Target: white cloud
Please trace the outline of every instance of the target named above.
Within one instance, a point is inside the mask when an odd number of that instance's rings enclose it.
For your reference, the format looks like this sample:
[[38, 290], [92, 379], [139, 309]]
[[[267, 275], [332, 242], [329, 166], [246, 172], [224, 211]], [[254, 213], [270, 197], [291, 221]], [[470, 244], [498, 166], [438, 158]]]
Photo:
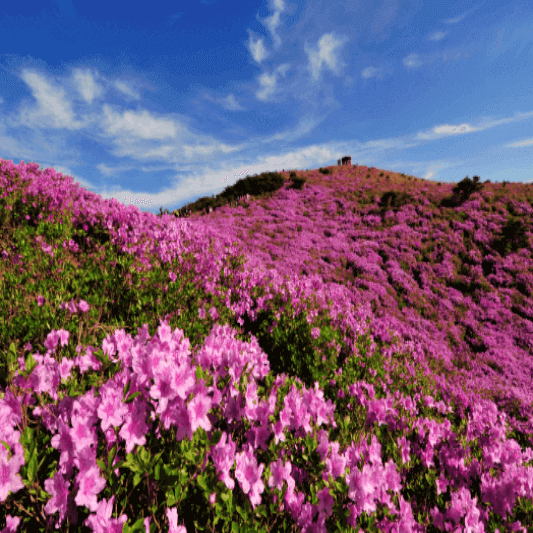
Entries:
[[381, 70], [373, 67], [368, 67], [362, 71], [361, 74], [363, 78], [370, 78], [376, 76], [380, 71]]
[[263, 45], [263, 38], [259, 38], [257, 41], [253, 42], [252, 33], [249, 29], [248, 31], [250, 38], [248, 44], [248, 48], [253, 58], [257, 63], [261, 63], [265, 59], [267, 58], [269, 54], [266, 51]]
[[518, 147], [533, 146], [533, 139], [526, 139], [528, 140], [520, 141], [515, 143], [507, 144], [506, 147]]
[[437, 126], [433, 127], [430, 131], [430, 133], [419, 132], [416, 136], [417, 139], [421, 139], [426, 140], [434, 139], [438, 137], [467, 133], [478, 131], [478, 128], [474, 128], [467, 124], [461, 124], [457, 126], [445, 124], [446, 125]]
[[301, 118], [296, 128], [272, 136], [264, 139], [262, 142], [267, 143], [274, 141], [284, 140], [285, 143], [295, 141], [312, 131], [327, 118], [327, 113], [322, 116], [317, 118], [311, 115], [307, 115]]
[[284, 11], [285, 7], [283, 1], [284, 0], [274, 0], [274, 12], [271, 16], [266, 18], [262, 20], [258, 18], [257, 19], [260, 23], [268, 29], [274, 42], [274, 48], [276, 49], [281, 46], [281, 40], [275, 32], [280, 22], [280, 13]]
[[408, 67], [418, 67], [422, 65], [422, 63], [420, 59], [418, 54], [414, 53], [403, 59], [403, 64]]
[[[475, 127], [465, 123], [458, 125], [452, 125], [446, 124], [433, 127], [429, 132], [418, 132], [414, 138], [424, 140], [432, 140], [447, 136], [472, 133], [486, 130], [500, 125], [519, 121], [533, 116], [533, 112], [525, 113], [518, 112], [512, 117], [495, 120], [486, 120]], [[523, 145], [527, 146], [531, 141], [524, 141], [525, 144], [519, 143], [515, 143], [515, 146]], [[514, 145], [506, 145], [510, 147]]]
[[257, 92], [256, 93], [257, 98], [262, 101], [266, 101], [275, 91], [276, 87], [276, 83], [278, 75], [285, 76], [286, 72], [291, 66], [287, 64], [284, 64], [277, 67], [272, 75], [265, 73], [259, 76], [258, 80], [263, 89]]
[[160, 140], [170, 137], [175, 137], [177, 133], [177, 127], [172, 119], [162, 118], [154, 118], [145, 110], [137, 112], [128, 110], [123, 113], [115, 113], [109, 105], [105, 104], [103, 107], [105, 128], [107, 135], [132, 134], [135, 138], [146, 139], [156, 139]]
[[453, 24], [461, 22], [466, 15], [461, 15], [453, 19], [449, 19], [444, 22], [448, 24]]
[[119, 90], [126, 95], [131, 97], [135, 99], [136, 100], [140, 100], [140, 94], [136, 93], [125, 83], [123, 81], [117, 80], [114, 85]]
[[217, 98], [213, 97], [206, 92], [204, 92], [203, 97], [204, 98], [220, 105], [229, 111], [242, 111], [246, 109], [240, 105], [233, 94], [228, 95], [227, 97], [221, 98]]
[[332, 33], [326, 33], [318, 40], [318, 49], [313, 49], [308, 46], [306, 41], [304, 44], [304, 49], [309, 58], [309, 66], [313, 79], [318, 80], [323, 63], [335, 74], [339, 73], [339, 68], [345, 66], [345, 63], [340, 64], [338, 56], [339, 49], [348, 41], [348, 37], [344, 36], [340, 38], [336, 38]]
[[39, 125], [46, 127], [65, 128], [71, 130], [76, 130], [86, 127], [88, 123], [95, 118], [90, 118], [85, 114], [85, 121], [76, 121], [74, 112], [72, 108], [71, 102], [67, 99], [65, 90], [50, 83], [41, 75], [35, 72], [24, 70], [21, 76], [24, 82], [29, 86], [33, 96], [38, 104], [32, 108], [26, 107], [21, 110], [19, 117], [21, 123], [33, 128]]
[[228, 110], [234, 111], [237, 110], [243, 110], [244, 108], [238, 104], [238, 103], [232, 93], [230, 95], [223, 99], [222, 100], [222, 105]]
[[447, 24], [455, 24], [461, 22], [468, 14], [482, 6], [485, 2], [482, 2], [482, 3], [477, 6], [476, 6], [460, 15], [454, 18], [443, 21]]
[[439, 31], [435, 31], [432, 35], [429, 36], [429, 40], [436, 41], [438, 41], [444, 38], [447, 34], [446, 32]]
[[75, 69], [73, 76], [74, 80], [77, 85], [77, 89], [83, 98], [88, 104], [92, 104], [92, 100], [102, 95], [104, 91], [99, 85], [95, 83], [93, 76], [89, 70], [83, 71], [79, 69]]

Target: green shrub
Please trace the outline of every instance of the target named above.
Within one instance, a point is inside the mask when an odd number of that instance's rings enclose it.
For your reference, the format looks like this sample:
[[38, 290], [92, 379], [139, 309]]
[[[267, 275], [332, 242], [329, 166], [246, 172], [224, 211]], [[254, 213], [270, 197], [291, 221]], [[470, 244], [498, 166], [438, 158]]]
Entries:
[[482, 190], [483, 186], [478, 176], [474, 176], [472, 180], [467, 176], [457, 184], [452, 190], [452, 196], [442, 200], [441, 205], [443, 207], [457, 207], [461, 205], [470, 198], [471, 195]]
[[500, 234], [493, 242], [492, 246], [503, 258], [510, 253], [516, 252], [520, 249], [525, 248], [529, 248], [529, 241], [527, 233], [527, 228], [522, 219], [514, 216], [510, 216], [507, 221]]
[[452, 189], [453, 193], [461, 196], [465, 198], [465, 199], [469, 197], [474, 193], [479, 191], [483, 189], [483, 186], [480, 182], [480, 177], [475, 175], [471, 181], [467, 176]]
[[319, 167], [319, 172], [320, 172], [325, 175], [330, 175], [332, 172], [333, 171], [329, 168], [325, 167], [321, 167], [320, 169]]
[[[340, 334], [331, 327], [331, 318], [324, 314], [319, 324], [320, 336], [320, 351], [315, 347], [311, 334], [312, 326], [307, 321], [305, 311], [295, 316], [292, 306], [291, 297], [281, 308], [285, 311], [280, 314], [279, 320], [275, 315], [279, 312], [272, 307], [258, 312], [256, 320], [252, 321], [247, 313], [242, 317], [244, 323], [242, 328], [246, 335], [251, 334], [255, 336], [262, 350], [267, 353], [271, 371], [278, 375], [285, 373], [289, 376], [298, 378], [308, 387], [312, 388], [315, 381], [321, 382], [330, 371], [338, 368], [337, 354], [334, 348], [327, 348], [334, 341], [341, 346]], [[322, 361], [322, 355], [326, 355], [326, 360]]]
[[298, 190], [302, 190], [304, 186], [307, 181], [306, 179], [302, 177], [298, 177], [295, 175], [292, 179], [292, 184], [289, 188]]
[[207, 197], [202, 197], [190, 204], [183, 207], [188, 207], [191, 213], [200, 212], [208, 212], [210, 208], [214, 210], [227, 204], [236, 202], [237, 198], [249, 195], [256, 198], [270, 198], [275, 192], [283, 187], [285, 180], [280, 172], [266, 172], [259, 175], [249, 176], [239, 180], [233, 185], [225, 188], [223, 192], [215, 196]]
[[381, 198], [378, 203], [379, 207], [383, 213], [391, 209], [396, 211], [405, 205], [411, 204], [414, 198], [409, 194], [405, 192], [398, 193], [394, 191], [387, 191]]

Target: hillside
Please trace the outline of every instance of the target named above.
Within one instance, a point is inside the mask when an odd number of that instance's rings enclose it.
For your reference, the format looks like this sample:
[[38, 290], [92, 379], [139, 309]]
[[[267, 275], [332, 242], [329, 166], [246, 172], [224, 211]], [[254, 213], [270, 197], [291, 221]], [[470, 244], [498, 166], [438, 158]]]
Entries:
[[[52, 169], [0, 160], [0, 451], [0, 531], [105, 531], [170, 531], [244, 531], [386, 531], [509, 531], [533, 524], [533, 299], [532, 236], [533, 186], [482, 182], [477, 175], [447, 185], [364, 166], [335, 166], [302, 172], [269, 173], [234, 185], [215, 198], [199, 199], [189, 218], [153, 214], [97, 196]], [[261, 194], [242, 197], [248, 186]], [[214, 204], [215, 210], [204, 215], [201, 209]]]
[[[401, 340], [413, 343], [422, 350], [438, 373], [450, 378], [450, 390], [457, 394], [463, 387], [468, 393], [492, 399], [510, 416], [516, 417], [516, 426], [530, 433], [533, 426], [529, 419], [533, 414], [533, 275], [532, 242], [533, 186], [519, 183], [479, 183], [480, 191], [464, 194], [452, 192], [458, 184], [442, 184], [366, 166], [332, 166], [328, 176], [317, 170], [296, 173], [307, 181], [302, 191], [290, 189], [287, 170], [287, 185], [270, 199], [250, 202], [236, 208], [226, 206], [207, 215], [192, 215], [191, 220], [200, 219], [214, 234], [243, 244], [252, 265], [275, 269], [282, 274], [296, 273], [308, 277], [316, 275], [321, 279], [347, 288], [346, 293], [354, 305], [370, 305], [374, 316], [371, 328], [378, 340], [392, 340], [389, 332], [396, 331]], [[445, 201], [456, 196], [458, 205]]]

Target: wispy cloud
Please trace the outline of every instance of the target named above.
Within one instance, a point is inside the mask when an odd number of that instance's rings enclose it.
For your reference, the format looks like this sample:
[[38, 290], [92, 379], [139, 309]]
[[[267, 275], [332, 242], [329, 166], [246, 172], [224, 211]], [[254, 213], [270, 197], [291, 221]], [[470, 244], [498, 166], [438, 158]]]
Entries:
[[466, 18], [472, 13], [480, 8], [484, 5], [486, 4], [486, 2], [482, 2], [476, 6], [471, 9], [466, 11], [459, 15], [453, 18], [443, 21], [447, 24], [457, 24], [461, 22]]
[[440, 31], [436, 31], [429, 36], [429, 40], [434, 41], [439, 41], [443, 39], [447, 34], [447, 32]]

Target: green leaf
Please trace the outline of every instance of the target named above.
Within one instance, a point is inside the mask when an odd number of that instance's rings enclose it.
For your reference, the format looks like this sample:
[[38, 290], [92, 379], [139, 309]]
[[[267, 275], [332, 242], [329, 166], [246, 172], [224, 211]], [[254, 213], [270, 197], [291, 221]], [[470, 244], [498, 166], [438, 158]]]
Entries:
[[22, 443], [24, 450], [24, 458], [26, 463], [28, 463], [32, 457], [34, 453], [36, 446], [34, 435], [34, 429], [27, 426], [26, 427], [22, 436]]
[[126, 399], [128, 393], [131, 385], [131, 378], [127, 383], [125, 387], [124, 392], [123, 399]]
[[205, 382], [207, 382], [208, 376], [206, 372], [205, 373], [200, 364], [196, 366], [195, 376], [197, 380], [204, 379]]
[[134, 455], [130, 453], [126, 455], [126, 461], [123, 462], [125, 467], [127, 467], [134, 472], [139, 472], [141, 471], [141, 467], [139, 466], [137, 461]]
[[27, 357], [25, 361], [26, 363], [26, 370], [20, 373], [25, 378], [27, 378], [38, 365], [39, 363], [34, 359], [32, 354], [30, 352]]
[[126, 465], [126, 462], [124, 461], [119, 461], [113, 465], [112, 470], [119, 469], [125, 465]]
[[216, 431], [212, 436], [210, 441], [210, 445], [212, 446], [216, 446], [220, 441], [222, 436], [222, 431]]
[[248, 516], [248, 514], [246, 510], [241, 508], [240, 506], [237, 506], [236, 509], [239, 515], [245, 520], [247, 520]]
[[179, 476], [180, 482], [181, 484], [185, 484], [189, 477], [187, 473], [183, 468], [180, 472]]
[[178, 485], [175, 490], [174, 493], [176, 500], [179, 501], [185, 497], [186, 497], [188, 489], [189, 488], [185, 486], [187, 485]]
[[179, 480], [178, 469], [171, 466], [163, 463], [162, 468], [159, 473], [160, 477], [159, 481], [159, 485], [163, 490], [168, 487], [174, 487]]
[[30, 460], [27, 465], [27, 472], [28, 480], [32, 483], [35, 481], [37, 469], [37, 457], [33, 454]]
[[154, 466], [158, 465], [161, 458], [164, 452], [165, 451], [161, 451], [161, 452], [155, 455], [150, 461], [150, 471], [151, 473], [154, 467]]
[[206, 481], [205, 477], [201, 475], [200, 474], [197, 478], [197, 482], [200, 487], [205, 491], [209, 491], [209, 488]]
[[12, 454], [11, 453], [11, 449], [9, 445], [4, 441], [0, 441], [0, 442], [9, 453], [8, 455], [8, 459], [10, 459]]
[[143, 463], [147, 465], [149, 464], [151, 455], [149, 451], [143, 446], [138, 447], [138, 452]]
[[349, 429], [350, 425], [350, 417], [348, 416], [346, 416], [343, 421], [344, 422], [343, 427], [346, 431]]
[[17, 356], [16, 349], [14, 343], [11, 343], [7, 354], [8, 366], [9, 370], [11, 371], [15, 370], [15, 364], [17, 360]]
[[109, 468], [111, 468], [113, 464], [113, 462], [118, 450], [118, 446], [119, 445], [115, 444], [110, 451], [109, 454], [107, 466]]
[[189, 451], [183, 454], [188, 461], [194, 462], [195, 460], [195, 456], [192, 450]]
[[154, 477], [156, 481], [159, 481], [161, 477], [161, 463], [157, 463], [155, 466], [154, 471]]
[[225, 502], [228, 516], [232, 516], [234, 512], [233, 498], [233, 494], [234, 493], [230, 492], [229, 493], [225, 493], [221, 494], [221, 499]]
[[129, 404], [133, 402], [135, 398], [136, 398], [142, 394], [142, 392], [140, 391], [138, 391], [134, 393], [125, 400], [124, 403]]
[[267, 515], [267, 511], [265, 507], [263, 506], [260, 507], [256, 509], [256, 514], [260, 515], [264, 517], [268, 516]]
[[166, 494], [167, 498], [167, 506], [170, 508], [174, 506], [178, 500], [179, 498], [170, 492]]
[[135, 488], [140, 483], [142, 479], [141, 474], [137, 473], [134, 475], [133, 484]]

